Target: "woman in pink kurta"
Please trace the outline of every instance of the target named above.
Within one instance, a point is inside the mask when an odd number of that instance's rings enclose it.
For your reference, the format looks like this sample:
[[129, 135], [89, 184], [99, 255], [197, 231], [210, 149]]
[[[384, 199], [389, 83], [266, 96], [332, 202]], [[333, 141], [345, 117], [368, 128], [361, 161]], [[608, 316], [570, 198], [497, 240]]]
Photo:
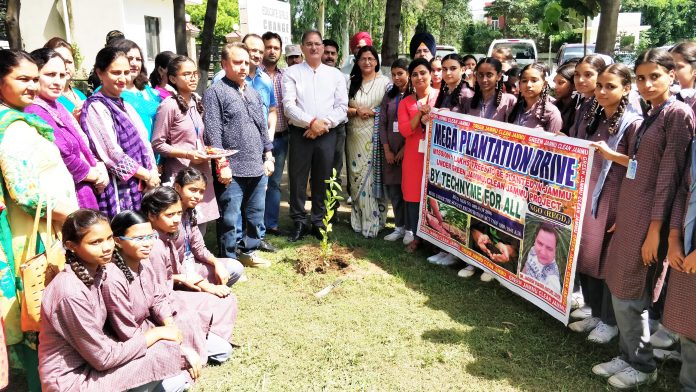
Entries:
[[420, 241], [415, 236], [419, 213], [419, 205], [423, 172], [425, 151], [427, 144], [425, 137], [425, 129], [431, 109], [437, 100], [438, 91], [431, 88], [430, 83], [430, 74], [431, 70], [429, 62], [424, 59], [415, 59], [409, 66], [410, 84], [413, 94], [408, 95], [400, 102], [398, 110], [398, 123], [399, 131], [405, 139], [404, 156], [402, 167], [402, 192], [405, 203], [406, 227], [406, 233], [403, 243], [409, 246], [409, 250], [414, 251], [418, 246]]
[[121, 391], [152, 384], [153, 388], [166, 379], [168, 385], [175, 384], [175, 388], [166, 390], [182, 390], [188, 382], [188, 374], [183, 370], [186, 366], [180, 351], [181, 333], [174, 327], [160, 327], [136, 333], [131, 338], [121, 343], [104, 333], [107, 311], [101, 292], [101, 287], [111, 276], [103, 267], [111, 261], [114, 247], [111, 230], [105, 216], [96, 211], [83, 209], [69, 215], [62, 229], [63, 240], [67, 249], [65, 270], [58, 274], [48, 286], [43, 294], [39, 351], [39, 373], [43, 391], [47, 392], [84, 391]]
[[193, 61], [184, 56], [178, 56], [169, 62], [168, 73], [170, 85], [178, 92], [161, 103], [158, 109], [153, 130], [152, 141], [153, 150], [162, 155], [163, 175], [164, 182], [173, 183], [173, 179], [179, 171], [187, 167], [194, 167], [206, 176], [207, 181], [211, 186], [207, 187], [202, 202], [196, 207], [198, 224], [203, 224], [218, 218], [219, 213], [212, 183], [212, 175], [210, 161], [206, 156], [203, 138], [204, 132], [204, 123], [202, 117], [203, 108], [199, 98], [194, 92], [198, 83], [198, 71]]
[[175, 307], [181, 307], [187, 310], [213, 314], [213, 321], [209, 331], [227, 341], [231, 338], [237, 314], [237, 300], [230, 288], [225, 285], [211, 283], [196, 272], [195, 265], [193, 268], [187, 267], [191, 260], [182, 260], [177, 249], [177, 242], [184, 234], [180, 232], [182, 212], [182, 208], [179, 196], [173, 188], [167, 187], [159, 187], [147, 193], [143, 199], [142, 213], [147, 217], [159, 235], [152, 248], [150, 258], [158, 283], [166, 285], [169, 290], [169, 297]]

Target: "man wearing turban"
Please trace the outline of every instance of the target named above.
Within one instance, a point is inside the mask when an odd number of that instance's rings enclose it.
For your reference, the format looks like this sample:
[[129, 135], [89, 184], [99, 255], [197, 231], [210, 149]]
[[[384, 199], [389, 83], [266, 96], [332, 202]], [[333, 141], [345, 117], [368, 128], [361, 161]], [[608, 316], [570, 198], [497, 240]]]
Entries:
[[421, 32], [415, 34], [411, 40], [409, 47], [410, 51], [410, 55], [412, 59], [424, 58], [429, 61], [435, 56], [436, 52], [436, 44], [435, 39], [433, 35], [427, 32]]
[[358, 50], [364, 46], [372, 46], [372, 38], [368, 32], [358, 32], [350, 39], [349, 44], [350, 51], [355, 56]]

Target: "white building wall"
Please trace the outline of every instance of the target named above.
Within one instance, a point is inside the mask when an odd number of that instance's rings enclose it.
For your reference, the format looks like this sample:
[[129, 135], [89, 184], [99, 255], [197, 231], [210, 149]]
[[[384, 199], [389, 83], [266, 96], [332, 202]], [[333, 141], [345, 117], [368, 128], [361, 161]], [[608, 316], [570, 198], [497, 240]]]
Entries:
[[[123, 32], [126, 37], [139, 45], [146, 59], [148, 57], [146, 41], [145, 16], [156, 17], [160, 18], [160, 51], [168, 51], [176, 52], [176, 45], [174, 27], [173, 0], [123, 0], [124, 6], [124, 28]], [[152, 71], [154, 67], [154, 61], [146, 61], [146, 64], [148, 73]], [[157, 53], [150, 54], [153, 60]]]
[[472, 15], [472, 19], [474, 22], [481, 21], [485, 21], [485, 11], [484, 9], [486, 2], [491, 2], [494, 0], [469, 0], [469, 9]]
[[[74, 25], [71, 33], [72, 43], [77, 47], [84, 58], [81, 68], [87, 75], [92, 68], [97, 52], [104, 47], [106, 34], [112, 30], [121, 30], [125, 36], [138, 44], [147, 58], [146, 49], [145, 16], [160, 17], [160, 51], [170, 50], [176, 51], [174, 27], [173, 4], [172, 0], [71, 0]], [[62, 0], [31, 0], [22, 2], [22, 9], [20, 13], [20, 27], [25, 49], [29, 51], [42, 47], [51, 38], [57, 36], [67, 39], [62, 14]], [[146, 61], [148, 73], [154, 68], [154, 61]]]

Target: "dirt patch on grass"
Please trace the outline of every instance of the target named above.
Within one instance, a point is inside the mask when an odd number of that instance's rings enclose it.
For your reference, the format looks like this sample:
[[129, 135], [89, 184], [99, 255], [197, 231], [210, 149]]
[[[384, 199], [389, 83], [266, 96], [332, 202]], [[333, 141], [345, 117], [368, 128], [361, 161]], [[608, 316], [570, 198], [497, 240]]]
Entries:
[[321, 273], [325, 273], [329, 271], [337, 271], [341, 273], [346, 274], [355, 270], [354, 263], [356, 259], [355, 252], [349, 248], [334, 244], [330, 256], [325, 261], [322, 257], [320, 247], [316, 245], [304, 245], [295, 249], [295, 254], [291, 257], [286, 257], [287, 260], [293, 263], [297, 272], [303, 275], [312, 272]]

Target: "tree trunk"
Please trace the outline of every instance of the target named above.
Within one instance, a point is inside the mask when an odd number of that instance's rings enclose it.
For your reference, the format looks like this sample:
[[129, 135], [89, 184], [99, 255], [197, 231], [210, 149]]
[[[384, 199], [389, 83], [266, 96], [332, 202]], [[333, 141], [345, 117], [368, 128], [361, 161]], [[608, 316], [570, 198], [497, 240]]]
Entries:
[[384, 32], [381, 53], [382, 64], [389, 67], [398, 57], [399, 34], [401, 25], [401, 10], [402, 0], [386, 0], [386, 13], [384, 27]]
[[614, 54], [614, 50], [617, 33], [618, 17], [620, 6], [620, 0], [599, 0], [601, 11], [596, 43], [596, 52], [610, 55]]
[[22, 41], [19, 23], [21, 3], [21, 0], [7, 0], [7, 7], [5, 19], [5, 24], [9, 45], [11, 49], [22, 49]]
[[325, 0], [320, 0], [319, 5], [318, 25], [318, 29], [322, 36], [323, 38], [325, 34]]
[[186, 27], [186, 23], [185, 0], [173, 0], [174, 6], [174, 30], [175, 34], [176, 50], [177, 54], [182, 55], [188, 56], [187, 44]]
[[197, 91], [201, 96], [207, 87], [208, 76], [210, 64], [211, 50], [213, 43], [213, 37], [217, 16], [218, 0], [208, 0], [205, 14], [203, 30], [201, 36], [201, 50], [198, 64], [200, 76]]

